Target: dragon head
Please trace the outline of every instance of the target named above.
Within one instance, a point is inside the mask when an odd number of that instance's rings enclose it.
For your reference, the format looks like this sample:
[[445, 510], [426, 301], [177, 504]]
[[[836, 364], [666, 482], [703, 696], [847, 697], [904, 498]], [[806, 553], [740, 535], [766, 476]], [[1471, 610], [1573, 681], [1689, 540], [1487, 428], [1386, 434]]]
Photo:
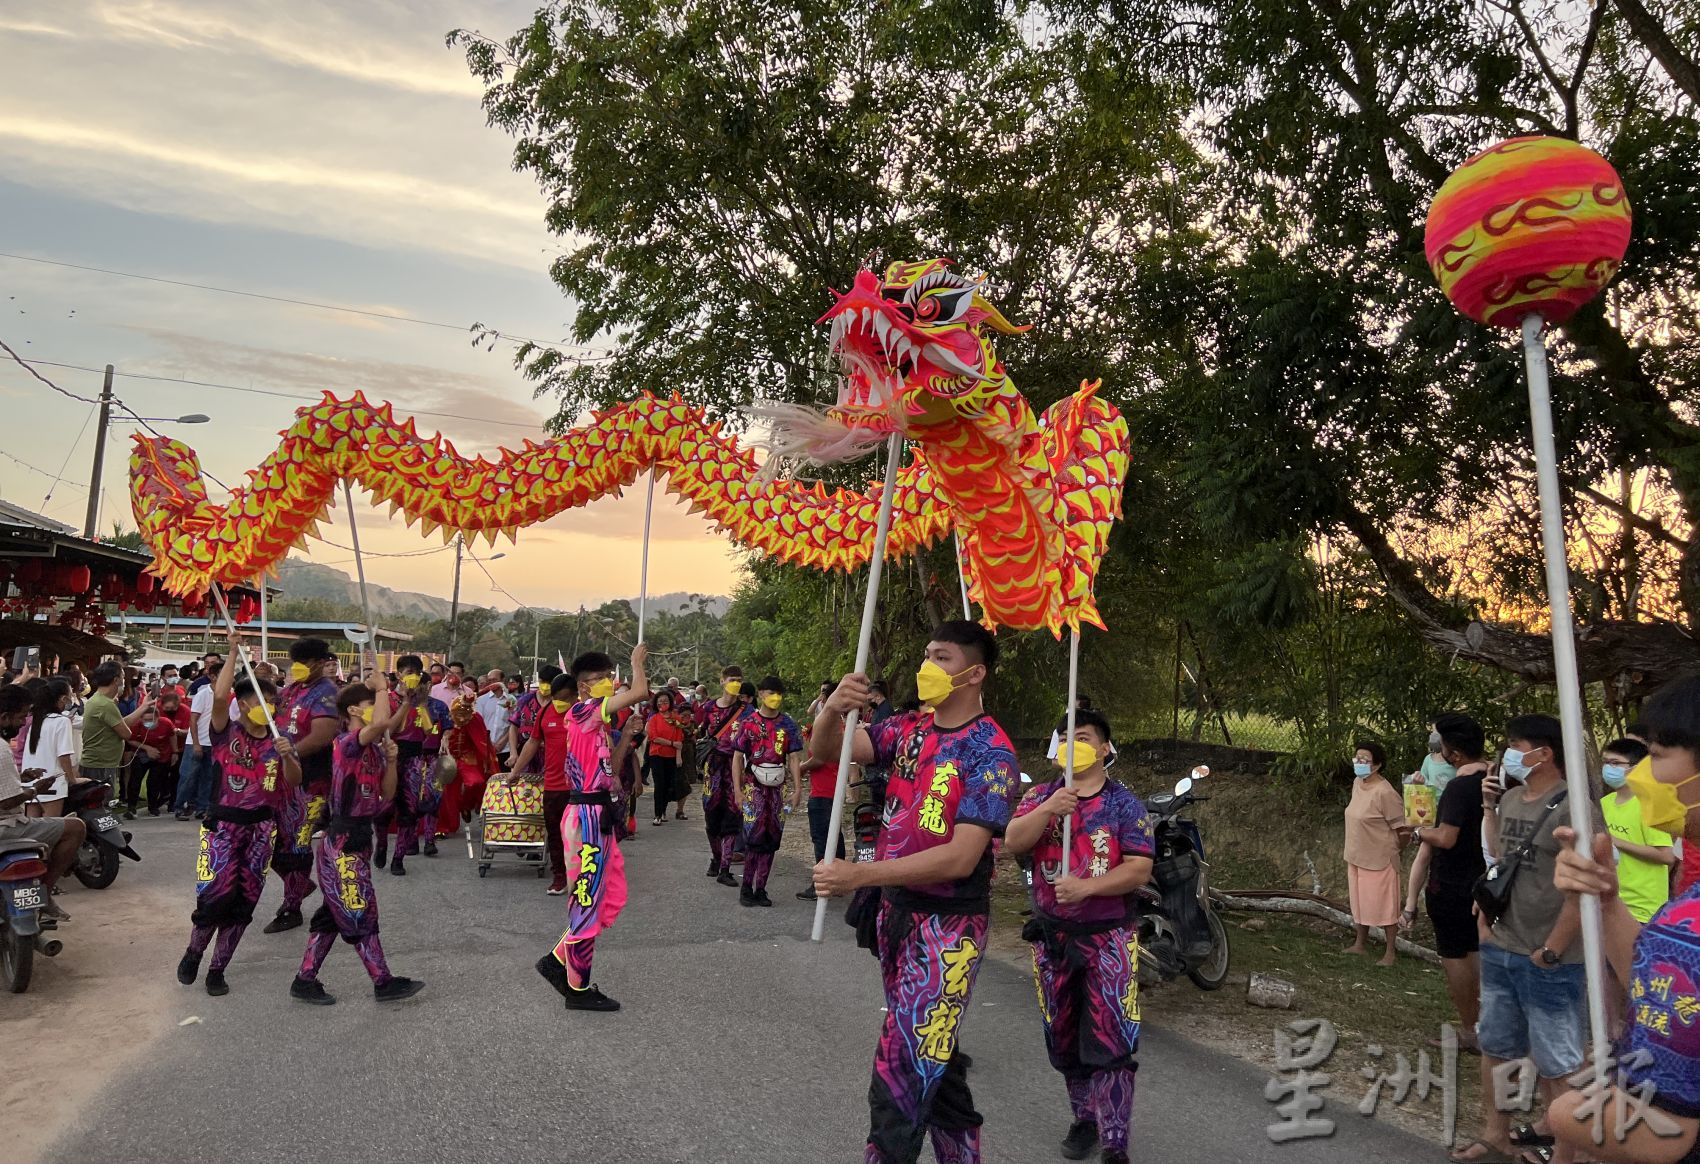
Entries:
[[882, 278], [865, 269], [818, 322], [829, 324], [832, 349], [841, 361], [843, 381], [837, 403], [827, 414], [841, 425], [866, 435], [880, 435], [941, 422], [956, 413], [971, 413], [981, 401], [1005, 388], [1005, 374], [989, 333], [1018, 334], [1026, 329], [1012, 324], [982, 295], [982, 283], [954, 273], [944, 258], [890, 264]]

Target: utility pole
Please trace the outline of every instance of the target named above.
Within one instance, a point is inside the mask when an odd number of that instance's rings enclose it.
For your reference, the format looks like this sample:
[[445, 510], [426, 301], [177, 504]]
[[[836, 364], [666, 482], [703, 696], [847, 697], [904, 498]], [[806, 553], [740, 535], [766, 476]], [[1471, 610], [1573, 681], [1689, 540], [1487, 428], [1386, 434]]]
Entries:
[[457, 534], [456, 541], [456, 554], [449, 626], [447, 657], [445, 663], [453, 661], [455, 657], [458, 613], [464, 540]]
[[99, 409], [90, 486], [83, 535], [86, 539], [94, 539], [97, 531], [106, 445], [113, 395], [114, 365], [106, 364], [104, 371], [103, 385], [99, 398]]

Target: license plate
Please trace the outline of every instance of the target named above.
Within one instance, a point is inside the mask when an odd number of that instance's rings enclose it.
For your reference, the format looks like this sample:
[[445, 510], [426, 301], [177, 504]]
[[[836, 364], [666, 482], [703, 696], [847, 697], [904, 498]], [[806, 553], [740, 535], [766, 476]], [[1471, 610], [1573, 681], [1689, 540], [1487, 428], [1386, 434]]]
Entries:
[[45, 896], [41, 885], [26, 885], [12, 888], [11, 893], [11, 903], [14, 910], [30, 910], [42, 908], [45, 904]]
[[855, 854], [854, 863], [870, 863], [875, 860], [876, 852], [876, 846], [871, 844], [857, 844], [854, 849]]
[[118, 824], [116, 818], [110, 815], [107, 815], [96, 819], [94, 826], [97, 832], [104, 832], [114, 830], [118, 828]]

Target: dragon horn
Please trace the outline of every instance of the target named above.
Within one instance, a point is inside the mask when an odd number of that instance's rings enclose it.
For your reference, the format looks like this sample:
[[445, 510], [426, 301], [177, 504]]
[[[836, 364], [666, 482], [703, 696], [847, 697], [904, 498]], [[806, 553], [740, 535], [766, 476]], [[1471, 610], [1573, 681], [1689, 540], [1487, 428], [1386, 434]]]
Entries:
[[1007, 335], [1020, 335], [1031, 329], [1032, 325], [1016, 325], [1007, 320], [997, 308], [976, 289], [973, 294], [972, 303], [973, 307], [985, 313], [987, 323], [1000, 333]]

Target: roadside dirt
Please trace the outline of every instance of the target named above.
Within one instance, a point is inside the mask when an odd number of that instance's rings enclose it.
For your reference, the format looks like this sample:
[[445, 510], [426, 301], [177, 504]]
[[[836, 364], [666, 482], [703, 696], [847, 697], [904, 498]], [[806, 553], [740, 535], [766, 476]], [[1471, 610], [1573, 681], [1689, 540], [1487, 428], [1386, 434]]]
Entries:
[[[73, 918], [56, 932], [65, 945], [58, 958], [35, 957], [33, 981], [26, 993], [0, 995], [0, 1042], [8, 1069], [0, 1075], [0, 1126], [7, 1128], [7, 1164], [38, 1164], [57, 1135], [102, 1086], [176, 1025], [176, 1012], [167, 1005], [169, 979], [159, 971], [174, 964], [187, 931], [186, 890], [172, 893], [142, 884], [128, 861], [112, 888], [90, 891], [68, 876], [58, 901]], [[148, 822], [131, 825], [146, 860]]]

